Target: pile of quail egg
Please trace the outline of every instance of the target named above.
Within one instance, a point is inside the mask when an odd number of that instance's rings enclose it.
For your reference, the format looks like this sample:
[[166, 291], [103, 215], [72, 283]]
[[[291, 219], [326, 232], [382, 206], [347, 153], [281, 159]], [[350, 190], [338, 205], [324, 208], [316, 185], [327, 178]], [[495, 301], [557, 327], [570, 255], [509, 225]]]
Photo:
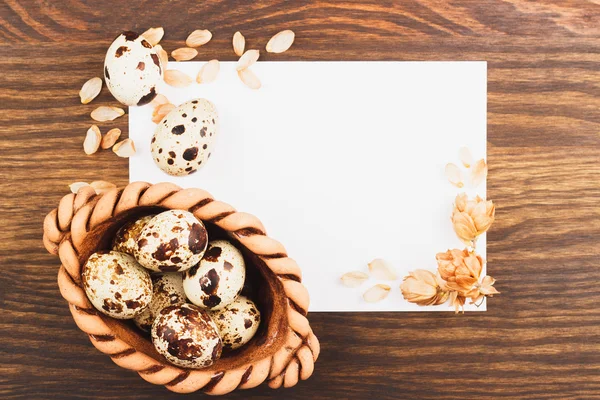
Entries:
[[115, 236], [110, 251], [96, 252], [89, 257], [82, 270], [82, 280], [85, 291], [90, 301], [100, 312], [117, 319], [132, 319], [140, 329], [150, 334], [156, 350], [174, 365], [187, 368], [202, 368], [210, 366], [220, 358], [222, 353], [237, 349], [249, 342], [257, 331], [260, 323], [260, 313], [254, 302], [241, 294], [246, 275], [246, 268], [244, 258], [240, 250], [227, 240], [209, 241], [207, 231], [203, 223], [190, 212], [179, 210], [168, 210], [155, 215], [146, 216], [127, 223], [121, 227]]

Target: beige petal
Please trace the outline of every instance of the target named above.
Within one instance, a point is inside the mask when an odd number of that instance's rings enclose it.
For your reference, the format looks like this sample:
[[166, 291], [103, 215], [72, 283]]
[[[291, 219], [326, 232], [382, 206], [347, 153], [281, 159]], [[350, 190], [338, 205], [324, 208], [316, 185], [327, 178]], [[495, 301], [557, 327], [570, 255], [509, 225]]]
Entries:
[[133, 156], [136, 152], [133, 140], [128, 138], [114, 145], [112, 149], [115, 154], [120, 157], [127, 158]]
[[94, 77], [84, 83], [79, 93], [80, 99], [82, 104], [86, 104], [90, 103], [93, 99], [97, 97], [101, 90], [103, 83], [102, 79], [98, 77]]
[[477, 237], [478, 233], [473, 220], [467, 213], [454, 213], [452, 217], [453, 226], [456, 234], [459, 238], [465, 242], [469, 242], [473, 240]]
[[88, 155], [92, 155], [92, 154], [96, 153], [100, 145], [102, 137], [99, 129], [96, 125], [92, 125], [88, 130], [85, 137], [83, 145], [84, 152]]
[[167, 70], [168, 62], [168, 56], [167, 52], [163, 49], [161, 45], [156, 45], [154, 48], [159, 58], [159, 62], [161, 67], [161, 71], [163, 72]]
[[234, 34], [233, 39], [233, 48], [235, 53], [239, 58], [244, 53], [245, 43], [245, 37], [241, 34], [242, 33], [238, 31]]
[[174, 87], [187, 87], [193, 83], [193, 79], [184, 73], [180, 71], [176, 70], [167, 70], [165, 72], [164, 79], [167, 84]]
[[398, 278], [396, 272], [393, 267], [389, 263], [382, 259], [377, 258], [379, 259], [375, 259], [368, 264], [369, 271], [376, 279], [387, 280], [395, 280]]
[[212, 37], [212, 33], [208, 30], [195, 30], [190, 34], [186, 40], [186, 45], [189, 47], [198, 47], [203, 45], [209, 42]]
[[108, 106], [100, 106], [91, 112], [91, 117], [96, 121], [103, 122], [113, 120], [125, 114], [124, 110], [118, 107]]
[[259, 56], [260, 55], [259, 50], [253, 49], [249, 50], [247, 50], [240, 58], [238, 61], [236, 68], [239, 71], [245, 69], [246, 69], [252, 65], [258, 60]]
[[108, 149], [112, 147], [116, 142], [119, 138], [121, 134], [121, 130], [118, 128], [114, 128], [110, 130], [102, 137], [101, 143], [100, 145], [102, 149]]
[[290, 48], [294, 41], [295, 35], [293, 31], [289, 30], [285, 30], [278, 33], [271, 38], [267, 44], [266, 47], [267, 52], [274, 53], [280, 53], [284, 52]]
[[71, 192], [76, 194], [81, 188], [90, 186], [88, 183], [84, 182], [76, 182], [69, 185]]
[[152, 122], [156, 123], [157, 124], [170, 112], [175, 108], [175, 105], [171, 104], [172, 103], [169, 103], [161, 105], [154, 109], [152, 116]]
[[455, 207], [461, 212], [465, 211], [466, 206], [468, 201], [468, 197], [466, 193], [461, 193], [456, 196], [455, 201]]
[[258, 77], [249, 69], [244, 69], [239, 71], [238, 70], [238, 75], [242, 82], [247, 86], [252, 89], [258, 90], [261, 86], [261, 83]]
[[214, 82], [216, 79], [220, 70], [220, 64], [218, 60], [214, 59], [204, 64], [201, 68], [197, 76], [196, 80], [198, 84], [209, 83]]
[[466, 168], [470, 168], [470, 167], [473, 163], [473, 158], [471, 153], [468, 147], [461, 147], [459, 150], [459, 158], [461, 162]]
[[390, 286], [383, 284], [377, 284], [366, 291], [363, 295], [363, 299], [367, 302], [372, 303], [380, 301], [387, 297], [391, 288]]
[[194, 48], [186, 47], [182, 47], [184, 48], [179, 48], [171, 52], [171, 57], [177, 61], [187, 61], [191, 60], [197, 56], [198, 55], [198, 51]]
[[116, 188], [116, 184], [107, 181], [103, 181], [102, 180], [98, 181], [94, 181], [90, 183], [90, 186], [95, 190], [96, 194], [100, 195], [114, 188]]
[[343, 274], [341, 278], [342, 284], [345, 286], [354, 288], [359, 286], [368, 279], [368, 275], [366, 273], [359, 271], [354, 271]]
[[487, 165], [484, 159], [481, 159], [474, 164], [472, 169], [471, 178], [471, 182], [474, 187], [478, 186], [486, 179], [488, 171]]
[[460, 169], [456, 165], [452, 163], [448, 163], [445, 168], [445, 173], [446, 177], [450, 183], [459, 188], [462, 188], [464, 185], [462, 178], [462, 175]]
[[436, 287], [436, 278], [435, 274], [430, 271], [422, 269], [417, 269], [417, 270], [410, 272], [410, 276], [412, 276], [416, 279], [423, 282], [428, 285], [432, 287]]
[[158, 94], [150, 103], [150, 105], [154, 108], [156, 108], [161, 105], [165, 104], [170, 103], [168, 99], [164, 95], [160, 94]]
[[156, 28], [151, 28], [144, 32], [141, 36], [142, 36], [153, 46], [157, 45], [159, 43], [162, 38], [164, 34], [164, 30], [161, 26]]

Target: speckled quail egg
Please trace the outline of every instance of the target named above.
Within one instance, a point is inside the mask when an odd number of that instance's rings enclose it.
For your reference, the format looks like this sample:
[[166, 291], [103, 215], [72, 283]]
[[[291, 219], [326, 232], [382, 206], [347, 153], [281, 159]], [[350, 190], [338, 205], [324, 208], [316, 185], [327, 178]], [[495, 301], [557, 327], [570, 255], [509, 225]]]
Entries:
[[163, 72], [161, 68], [159, 58], [153, 46], [145, 39], [136, 33], [128, 31], [121, 34], [115, 39], [107, 51], [104, 66], [105, 83], [115, 99], [124, 104], [130, 106], [147, 104], [157, 96], [156, 86], [162, 79]]
[[98, 252], [91, 255], [86, 262], [83, 268], [82, 279], [84, 288], [87, 296], [96, 309], [109, 316], [119, 319], [130, 319], [141, 313], [150, 303], [152, 296], [152, 283], [149, 273], [137, 263], [133, 257], [127, 254], [114, 251]]
[[135, 220], [130, 221], [124, 224], [117, 232], [113, 241], [112, 249], [116, 251], [134, 255], [134, 251], [136, 247], [139, 236], [142, 230], [154, 215], [147, 215]]
[[237, 298], [243, 288], [246, 272], [245, 263], [242, 253], [232, 244], [224, 239], [209, 242], [207, 250], [199, 264], [186, 271], [183, 284], [186, 295], [191, 302], [203, 308], [211, 310], [219, 310], [231, 303]]
[[178, 273], [166, 273], [152, 276], [152, 284], [153, 288], [152, 295], [152, 299], [148, 307], [139, 314], [134, 319], [135, 324], [142, 330], [149, 332], [156, 317], [163, 308], [174, 305], [179, 305], [186, 302], [186, 297], [183, 288], [182, 275]]
[[181, 304], [183, 305], [165, 307], [159, 314], [152, 325], [152, 341], [157, 351], [173, 364], [186, 368], [202, 368], [210, 366], [220, 357], [222, 350], [222, 342], [215, 324], [207, 312], [191, 304]]
[[151, 151], [153, 159], [160, 169], [170, 175], [178, 176], [191, 174], [206, 163], [211, 154], [212, 146], [218, 130], [218, 115], [215, 107], [210, 101], [203, 99], [194, 99], [179, 106], [166, 115], [156, 128], [151, 143]]
[[254, 302], [246, 297], [241, 295], [233, 302], [221, 310], [210, 312], [211, 317], [216, 324], [223, 342], [223, 350], [233, 350], [242, 346], [250, 341], [257, 331], [260, 324], [260, 313]]
[[153, 217], [146, 225], [140, 233], [134, 253], [136, 259], [143, 266], [153, 271], [160, 272], [180, 272], [189, 269], [200, 261], [207, 247], [208, 235], [203, 223], [188, 211], [176, 210], [167, 210]]

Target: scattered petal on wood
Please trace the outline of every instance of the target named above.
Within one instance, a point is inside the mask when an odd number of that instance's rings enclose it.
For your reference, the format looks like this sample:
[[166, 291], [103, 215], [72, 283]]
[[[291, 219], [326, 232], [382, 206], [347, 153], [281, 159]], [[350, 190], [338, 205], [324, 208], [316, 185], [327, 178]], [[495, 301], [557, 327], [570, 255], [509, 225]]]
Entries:
[[249, 69], [244, 69], [239, 71], [238, 70], [238, 75], [242, 82], [247, 86], [252, 89], [258, 89], [261, 87], [261, 83], [258, 77]]
[[115, 154], [120, 157], [127, 158], [133, 156], [136, 152], [133, 140], [128, 138], [114, 145], [112, 149]]
[[164, 30], [161, 26], [156, 28], [151, 28], [144, 32], [142, 35], [152, 46], [154, 46], [158, 44], [162, 38], [164, 34]]
[[211, 40], [212, 36], [211, 32], [207, 30], [195, 30], [190, 34], [186, 40], [186, 45], [189, 47], [198, 47], [203, 45], [207, 43]]
[[445, 168], [445, 174], [450, 183], [459, 188], [463, 188], [464, 184], [462, 180], [462, 175], [460, 169], [456, 165], [452, 163], [448, 163]]
[[214, 82], [216, 79], [220, 69], [220, 65], [218, 60], [214, 59], [204, 64], [201, 68], [197, 76], [196, 80], [198, 84]]
[[150, 102], [150, 105], [154, 108], [155, 108], [161, 105], [169, 103], [169, 100], [164, 95], [160, 94], [159, 94]]
[[198, 51], [196, 49], [188, 47], [182, 47], [184, 48], [179, 48], [171, 52], [171, 57], [177, 61], [186, 61], [191, 60], [197, 56], [198, 55]]
[[92, 155], [92, 154], [96, 153], [100, 145], [102, 137], [99, 129], [96, 125], [92, 125], [88, 130], [85, 137], [83, 145], [84, 152], [88, 155]]
[[252, 65], [258, 60], [259, 56], [260, 55], [259, 50], [252, 49], [247, 51], [240, 57], [240, 58], [237, 64], [236, 69], [239, 71], [245, 69], [246, 69]]
[[462, 163], [466, 168], [470, 168], [470, 167], [473, 163], [473, 158], [469, 149], [469, 148], [465, 147], [461, 147], [459, 150], [459, 157]]
[[85, 82], [81, 89], [79, 93], [80, 99], [82, 104], [86, 104], [90, 103], [93, 99], [97, 97], [101, 90], [103, 82], [101, 78], [97, 77], [94, 77]]
[[290, 48], [294, 41], [295, 35], [293, 31], [289, 30], [285, 30], [278, 33], [271, 38], [267, 44], [266, 47], [267, 52], [274, 53], [280, 53], [284, 52]]
[[359, 286], [368, 279], [368, 274], [360, 271], [352, 271], [342, 275], [341, 280], [345, 286], [354, 288]]
[[116, 188], [116, 185], [110, 182], [99, 180], [101, 181], [97, 181], [91, 182], [89, 186], [91, 186], [96, 192], [97, 195], [102, 194], [114, 188]]
[[168, 62], [168, 56], [167, 52], [163, 49], [161, 45], [157, 45], [154, 47], [159, 58], [159, 62], [161, 67], [161, 71], [163, 71], [163, 72], [167, 70]]
[[387, 297], [391, 288], [390, 286], [383, 284], [377, 284], [366, 291], [363, 295], [363, 299], [367, 302], [372, 303], [380, 301]]
[[84, 187], [90, 186], [88, 183], [84, 182], [76, 182], [69, 185], [71, 192], [76, 194], [79, 190], [80, 189]]
[[118, 107], [108, 106], [100, 106], [91, 112], [91, 116], [95, 121], [102, 122], [113, 120], [123, 115], [124, 115], [124, 110]]
[[395, 280], [398, 278], [396, 272], [390, 264], [384, 260], [379, 258], [375, 259], [368, 264], [369, 271], [376, 279], [387, 280]]
[[233, 47], [234, 51], [237, 56], [241, 56], [244, 52], [245, 46], [245, 37], [241, 34], [242, 33], [238, 31], [234, 34], [233, 39]]
[[176, 70], [167, 70], [165, 72], [164, 79], [167, 84], [174, 87], [187, 87], [193, 83], [193, 79], [184, 73], [180, 71]]
[[175, 105], [174, 105], [170, 103], [166, 103], [166, 104], [161, 105], [154, 109], [152, 116], [152, 121], [157, 124], [171, 111], [175, 108]]
[[472, 168], [471, 175], [471, 182], [474, 187], [478, 186], [486, 179], [488, 171], [487, 163], [483, 158], [474, 164]]
[[119, 138], [121, 134], [121, 130], [118, 128], [114, 128], [110, 130], [102, 137], [101, 143], [100, 145], [102, 149], [108, 149], [112, 147], [116, 142]]

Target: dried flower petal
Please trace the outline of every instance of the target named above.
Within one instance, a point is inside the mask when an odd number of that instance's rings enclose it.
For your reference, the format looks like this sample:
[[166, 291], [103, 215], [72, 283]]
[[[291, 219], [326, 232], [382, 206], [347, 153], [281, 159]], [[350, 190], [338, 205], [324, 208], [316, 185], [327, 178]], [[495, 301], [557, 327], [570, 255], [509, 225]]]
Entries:
[[69, 187], [71, 192], [76, 194], [81, 188], [91, 186], [87, 183], [85, 182], [75, 182], [69, 185]]
[[171, 104], [172, 103], [169, 103], [161, 105], [154, 109], [152, 116], [152, 122], [156, 123], [157, 124], [170, 112], [175, 108], [175, 105]]
[[85, 82], [81, 89], [79, 93], [80, 99], [82, 104], [86, 104], [90, 103], [93, 99], [97, 97], [101, 90], [103, 82], [101, 78], [97, 77], [94, 77]]
[[247, 86], [252, 89], [256, 90], [260, 88], [261, 87], [261, 83], [258, 77], [249, 69], [245, 69], [238, 71], [238, 75], [242, 82]]
[[164, 34], [164, 30], [161, 26], [157, 28], [151, 28], [144, 32], [141, 36], [142, 36], [153, 46], [157, 45], [160, 41], [162, 38]]
[[124, 110], [118, 107], [108, 106], [100, 106], [91, 112], [91, 117], [96, 121], [103, 122], [113, 120], [125, 114]]
[[184, 73], [178, 70], [166, 70], [165, 72], [164, 79], [167, 84], [174, 87], [187, 87], [193, 83], [193, 79]]
[[84, 152], [88, 155], [92, 155], [92, 154], [96, 153], [100, 145], [102, 137], [99, 129], [96, 125], [92, 125], [88, 130], [85, 137], [83, 145]]
[[289, 30], [285, 30], [278, 33], [271, 38], [267, 44], [266, 47], [267, 52], [274, 53], [280, 53], [284, 52], [290, 48], [294, 41], [295, 35], [293, 31]]
[[466, 168], [470, 168], [470, 167], [473, 163], [473, 158], [469, 149], [469, 148], [465, 147], [461, 147], [459, 150], [459, 157], [461, 161], [461, 162]]
[[164, 95], [160, 94], [158, 94], [150, 103], [150, 105], [154, 108], [156, 108], [161, 105], [169, 103], [169, 100]]
[[206, 83], [210, 83], [216, 80], [218, 74], [220, 69], [220, 65], [218, 60], [214, 59], [209, 61], [202, 66], [197, 76], [196, 80], [198, 84]]
[[389, 263], [382, 259], [375, 259], [369, 263], [368, 266], [370, 272], [376, 279], [387, 280], [397, 280], [397, 275], [393, 267]]
[[101, 180], [99, 181], [95, 181], [91, 182], [89, 186], [91, 186], [95, 191], [98, 195], [102, 194], [112, 189], [116, 188], [116, 184], [107, 181], [103, 181]]
[[244, 53], [245, 43], [245, 37], [241, 34], [242, 33], [238, 31], [234, 34], [233, 39], [233, 48], [235, 53], [239, 58]]
[[168, 56], [167, 52], [163, 49], [161, 45], [156, 45], [154, 48], [159, 58], [160, 67], [163, 72], [167, 70], [168, 62]]
[[377, 284], [366, 291], [363, 295], [363, 299], [367, 302], [372, 303], [380, 301], [387, 297], [391, 288], [390, 286], [383, 284]]
[[133, 156], [136, 152], [133, 140], [128, 138], [114, 145], [112, 149], [115, 154], [120, 157], [127, 158]]
[[191, 47], [198, 47], [203, 45], [207, 43], [211, 40], [212, 36], [211, 32], [207, 30], [195, 30], [190, 34], [186, 40], [186, 46]]
[[453, 305], [455, 309], [455, 313], [458, 314], [462, 309], [462, 313], [464, 313], [464, 306], [466, 299], [467, 298], [463, 296], [459, 293], [455, 291], [451, 291], [449, 295], [449, 302], [452, 307]]
[[177, 61], [186, 61], [191, 60], [197, 56], [198, 55], [198, 51], [196, 49], [188, 47], [182, 47], [184, 48], [179, 48], [171, 52], [171, 57]]
[[100, 145], [102, 149], [108, 149], [112, 147], [116, 142], [120, 136], [122, 131], [118, 128], [114, 128], [110, 130], [102, 137], [101, 143]]
[[260, 54], [259, 51], [260, 50], [252, 49], [251, 50], [247, 50], [240, 58], [236, 67], [238, 71], [245, 69], [246, 69], [252, 65], [258, 60]]
[[464, 184], [462, 180], [462, 175], [460, 169], [456, 165], [452, 163], [448, 163], [445, 168], [445, 174], [449, 182], [455, 186], [459, 188], [463, 188]]
[[354, 288], [359, 286], [368, 279], [368, 275], [366, 273], [359, 271], [354, 271], [343, 274], [341, 278], [342, 283], [346, 286]]
[[488, 170], [487, 164], [483, 158], [474, 164], [472, 169], [471, 182], [474, 187], [478, 186], [485, 180], [487, 176]]

